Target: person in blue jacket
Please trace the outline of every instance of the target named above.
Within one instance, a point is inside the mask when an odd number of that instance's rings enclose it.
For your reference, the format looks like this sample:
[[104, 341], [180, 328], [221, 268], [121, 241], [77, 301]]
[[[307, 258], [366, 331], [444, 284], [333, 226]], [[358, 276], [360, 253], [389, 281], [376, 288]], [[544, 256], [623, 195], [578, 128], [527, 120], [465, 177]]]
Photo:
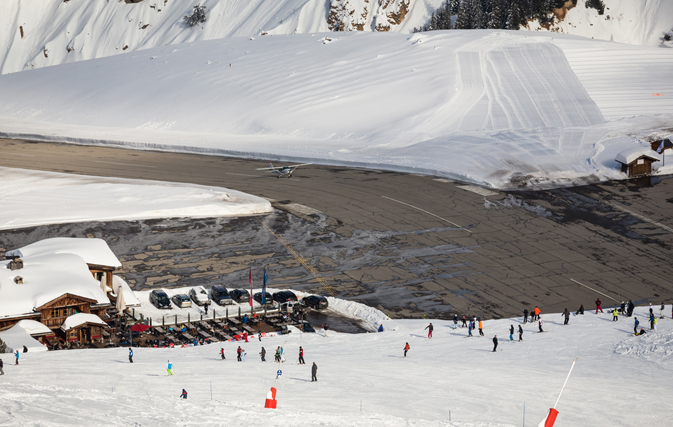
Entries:
[[16, 355], [15, 353], [16, 360], [15, 364], [18, 365], [19, 365], [19, 360], [20, 354], [18, 350], [16, 350]]
[[637, 317], [635, 317], [634, 328], [634, 334], [637, 334], [638, 333], [637, 329], [639, 325], [639, 321], [638, 321]]
[[378, 332], [383, 332], [384, 330], [383, 325], [381, 324], [378, 329]]
[[133, 363], [133, 352], [131, 347], [129, 347], [129, 359], [130, 363]]

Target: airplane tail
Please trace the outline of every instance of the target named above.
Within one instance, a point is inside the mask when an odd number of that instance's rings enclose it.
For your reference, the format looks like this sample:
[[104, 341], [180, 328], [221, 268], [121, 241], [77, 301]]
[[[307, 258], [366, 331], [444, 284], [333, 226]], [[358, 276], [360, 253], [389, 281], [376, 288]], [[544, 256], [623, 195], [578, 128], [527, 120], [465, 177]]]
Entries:
[[274, 169], [273, 168], [273, 166], [271, 162], [269, 164], [270, 168]]

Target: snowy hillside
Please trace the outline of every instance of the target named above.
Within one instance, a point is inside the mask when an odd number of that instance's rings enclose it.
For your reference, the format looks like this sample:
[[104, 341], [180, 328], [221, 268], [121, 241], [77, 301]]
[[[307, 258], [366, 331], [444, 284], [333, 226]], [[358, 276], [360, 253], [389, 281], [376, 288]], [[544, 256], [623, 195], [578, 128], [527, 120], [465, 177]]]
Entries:
[[[614, 323], [610, 314], [571, 316], [569, 325], [563, 327], [561, 314], [543, 314], [545, 333], [537, 333], [538, 325], [524, 324], [523, 342], [509, 342], [509, 326], [519, 327], [521, 319], [484, 321], [484, 337], [467, 338], [467, 329], [452, 329], [453, 323], [438, 320], [401, 320], [387, 325], [387, 332], [355, 335], [343, 334], [293, 334], [244, 343], [234, 342], [186, 348], [160, 349], [136, 348], [133, 364], [128, 363], [126, 348], [24, 353], [16, 367], [10, 354], [3, 355], [5, 376], [1, 376], [3, 395], [0, 418], [1, 425], [89, 426], [94, 425], [233, 425], [401, 426], [500, 427], [521, 426], [525, 411], [525, 426], [536, 426], [555, 401], [574, 358], [579, 358], [558, 405], [557, 427], [580, 426], [648, 427], [669, 425], [671, 416], [667, 404], [673, 396], [668, 382], [673, 364], [673, 321], [667, 304], [666, 319], [659, 320], [658, 330], [642, 336], [633, 336], [633, 318], [621, 318]], [[283, 371], [277, 383], [278, 410], [264, 409], [262, 405], [279, 369]], [[270, 361], [277, 345], [286, 348], [286, 363], [261, 362], [258, 353], [263, 345]], [[240, 344], [247, 353], [246, 362], [236, 362], [235, 351]], [[317, 383], [309, 382], [312, 362], [318, 364]], [[306, 365], [296, 364], [299, 345], [304, 348]], [[435, 325], [434, 336], [430, 341], [424, 329], [430, 321]], [[647, 309], [640, 306], [634, 313], [644, 323]], [[500, 339], [497, 353], [492, 353], [494, 334]], [[167, 376], [167, 361], [173, 363], [173, 377]], [[219, 360], [219, 348], [224, 347], [227, 360]], [[183, 388], [188, 392], [188, 400], [178, 399]], [[411, 348], [406, 358], [402, 357], [406, 342]]]
[[13, 137], [172, 150], [311, 161], [317, 163], [360, 165], [404, 171], [427, 172], [498, 187], [516, 186], [526, 182], [551, 185], [624, 177], [614, 160], [616, 153], [641, 143], [633, 138], [668, 134], [673, 113], [672, 50], [619, 44], [551, 33], [475, 30], [427, 32], [410, 35], [392, 33], [351, 33], [229, 38], [173, 46], [0, 76], [0, 134]]
[[550, 26], [540, 26], [537, 21], [531, 22], [527, 28], [533, 31], [550, 31], [583, 36], [590, 38], [606, 40], [637, 45], [656, 46], [666, 45], [673, 48], [673, 44], [664, 40], [664, 35], [669, 34], [673, 38], [673, 1], [667, 0], [602, 0], [606, 8], [601, 15], [597, 9], [586, 7], [587, 0], [577, 0], [577, 6], [558, 11], [558, 19]]
[[[45, 1], [40, 0], [3, 0], [0, 4], [0, 74], [53, 65], [109, 56], [137, 50], [196, 41], [241, 36], [339, 31], [386, 31], [408, 33], [427, 24], [431, 15], [445, 0], [144, 0], [139, 3], [126, 3], [122, 1], [92, 0]], [[585, 0], [578, 0], [578, 5], [568, 11], [567, 17], [550, 30], [600, 39], [653, 46], [660, 46], [663, 33], [673, 31], [673, 2], [666, 0], [605, 0], [606, 12], [601, 17], [596, 10], [584, 7]], [[199, 3], [206, 6], [207, 22], [192, 28], [185, 24], [183, 16], [191, 13], [193, 6]], [[540, 31], [541, 26], [532, 23], [529, 28]]]

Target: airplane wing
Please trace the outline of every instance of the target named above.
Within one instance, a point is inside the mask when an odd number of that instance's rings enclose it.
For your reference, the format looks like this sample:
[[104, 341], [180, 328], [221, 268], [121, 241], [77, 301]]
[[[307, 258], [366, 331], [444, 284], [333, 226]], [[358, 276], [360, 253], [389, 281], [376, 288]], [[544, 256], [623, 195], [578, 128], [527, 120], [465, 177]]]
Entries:
[[304, 164], [300, 164], [287, 166], [287, 167], [292, 169], [293, 170], [294, 170], [299, 167], [302, 166], [311, 165], [310, 163], [306, 163]]
[[257, 168], [254, 170], [264, 170], [275, 171], [280, 169], [282, 168], [276, 167], [271, 167], [267, 168]]

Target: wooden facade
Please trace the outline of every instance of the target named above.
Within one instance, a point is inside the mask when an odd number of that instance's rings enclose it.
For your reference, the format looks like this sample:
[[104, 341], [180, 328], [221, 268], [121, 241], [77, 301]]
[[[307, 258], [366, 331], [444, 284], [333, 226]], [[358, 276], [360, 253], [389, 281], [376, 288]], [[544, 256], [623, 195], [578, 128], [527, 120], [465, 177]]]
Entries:
[[61, 331], [61, 337], [66, 341], [71, 342], [75, 341], [84, 342], [89, 342], [95, 340], [100, 339], [102, 335], [102, 331], [103, 327], [100, 324], [86, 323], [66, 331]]
[[628, 164], [622, 164], [622, 172], [626, 173], [630, 177], [636, 177], [650, 175], [652, 174], [652, 164], [657, 160], [651, 157], [645, 156], [643, 155]]
[[60, 328], [67, 317], [77, 313], [91, 313], [90, 305], [98, 302], [92, 299], [70, 294], [65, 294], [35, 309], [40, 312], [40, 316], [39, 321], [51, 329]]

